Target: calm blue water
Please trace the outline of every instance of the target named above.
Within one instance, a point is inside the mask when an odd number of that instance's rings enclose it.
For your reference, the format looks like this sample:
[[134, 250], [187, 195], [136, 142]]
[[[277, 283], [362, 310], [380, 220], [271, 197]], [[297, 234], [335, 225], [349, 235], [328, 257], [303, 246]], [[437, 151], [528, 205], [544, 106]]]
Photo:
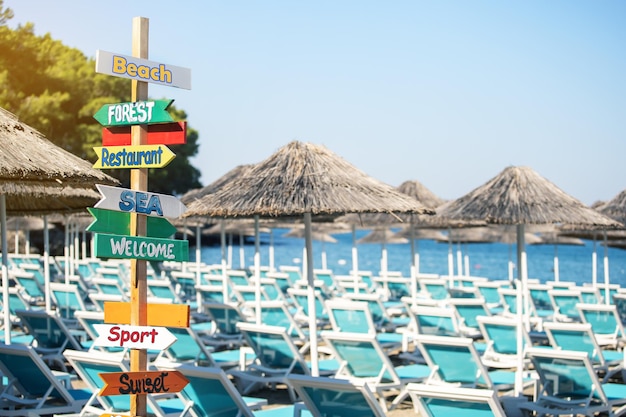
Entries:
[[[460, 245], [464, 255], [469, 257], [470, 275], [496, 279], [508, 279], [508, 259], [516, 263], [516, 245], [493, 243], [491, 244], [466, 244]], [[585, 246], [558, 245], [557, 250], [560, 280], [567, 280], [579, 283], [592, 282], [592, 255], [594, 246], [593, 241], [585, 241]], [[347, 275], [352, 267], [352, 233], [333, 234], [338, 243], [327, 243], [313, 242], [314, 268], [322, 268], [322, 250], [326, 250], [327, 266], [337, 275]], [[536, 278], [543, 282], [554, 279], [554, 267], [555, 245], [526, 245], [529, 278]], [[425, 240], [419, 240], [416, 247], [420, 255], [420, 273], [448, 274], [448, 244]], [[302, 252], [305, 240], [300, 238], [282, 237], [289, 229], [274, 229], [273, 234], [275, 261], [275, 266], [282, 265], [302, 266]], [[404, 276], [410, 276], [410, 265], [411, 259], [410, 244], [387, 244], [388, 260], [388, 271], [401, 271]], [[380, 270], [381, 244], [357, 244], [359, 269], [371, 271], [376, 274]], [[626, 286], [626, 250], [608, 248], [610, 282]], [[220, 263], [222, 249], [218, 246], [201, 248], [201, 260], [208, 264]], [[261, 234], [261, 264], [265, 266], [269, 265], [270, 234]], [[604, 282], [603, 258], [606, 251], [599, 241], [596, 246], [598, 256], [597, 269], [598, 282]], [[232, 267], [240, 268], [240, 250], [238, 236], [233, 239], [235, 243], [232, 248]], [[246, 267], [252, 267], [254, 260], [254, 244], [244, 245], [244, 259]], [[453, 246], [455, 274], [456, 274], [458, 244]], [[357, 239], [369, 233], [369, 230], [356, 230]], [[195, 248], [190, 248], [190, 261], [195, 261]]]

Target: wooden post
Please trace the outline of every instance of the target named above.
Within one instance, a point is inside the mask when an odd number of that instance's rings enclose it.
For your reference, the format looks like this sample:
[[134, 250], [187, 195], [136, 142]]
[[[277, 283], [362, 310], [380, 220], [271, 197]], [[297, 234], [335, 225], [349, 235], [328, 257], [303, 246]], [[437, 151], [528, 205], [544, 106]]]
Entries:
[[[131, 325], [147, 326], [147, 269], [145, 260], [131, 259], [130, 264]], [[148, 59], [148, 47], [149, 19], [141, 17], [134, 17], [132, 28], [132, 56], [144, 59]], [[148, 191], [148, 171], [145, 167], [138, 169], [131, 169], [130, 178], [130, 188], [139, 191]], [[130, 356], [130, 371], [147, 371], [147, 349], [131, 349]], [[146, 394], [131, 394], [130, 417], [147, 416], [147, 401]], [[131, 236], [147, 236], [146, 216], [132, 212], [130, 222], [130, 228]], [[148, 82], [132, 80], [132, 89], [131, 98], [133, 102], [148, 100]], [[131, 145], [145, 145], [147, 141], [147, 125], [134, 125], [131, 129]]]

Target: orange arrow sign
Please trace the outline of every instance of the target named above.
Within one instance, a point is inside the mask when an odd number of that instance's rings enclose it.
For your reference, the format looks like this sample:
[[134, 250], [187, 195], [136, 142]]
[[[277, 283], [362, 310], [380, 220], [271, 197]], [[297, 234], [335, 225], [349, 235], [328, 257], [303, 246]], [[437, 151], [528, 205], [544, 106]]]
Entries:
[[139, 394], [175, 393], [180, 391], [190, 382], [178, 371], [138, 371], [136, 372], [124, 372], [100, 373], [99, 376], [106, 383], [98, 394], [101, 396], [118, 395]]

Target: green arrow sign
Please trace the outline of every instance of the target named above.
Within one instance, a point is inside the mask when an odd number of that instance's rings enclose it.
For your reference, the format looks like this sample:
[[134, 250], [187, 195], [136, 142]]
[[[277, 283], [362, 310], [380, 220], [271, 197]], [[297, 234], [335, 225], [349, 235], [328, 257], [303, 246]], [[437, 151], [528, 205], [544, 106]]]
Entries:
[[174, 121], [167, 111], [173, 100], [156, 100], [154, 101], [144, 101], [109, 104], [102, 106], [93, 117], [103, 126], [123, 126], [143, 124], [169, 123]]
[[[130, 212], [124, 212], [108, 210], [96, 208], [89, 208], [87, 209], [95, 219], [85, 230], [95, 233], [105, 233], [117, 235], [130, 235]], [[161, 217], [147, 216], [147, 237], [163, 238], [167, 238], [173, 235], [176, 231], [176, 227], [171, 224], [167, 219]]]
[[129, 236], [112, 235], [96, 233], [94, 239], [95, 256], [102, 258], [127, 259], [138, 259], [152, 261], [189, 261], [188, 240], [176, 240]]

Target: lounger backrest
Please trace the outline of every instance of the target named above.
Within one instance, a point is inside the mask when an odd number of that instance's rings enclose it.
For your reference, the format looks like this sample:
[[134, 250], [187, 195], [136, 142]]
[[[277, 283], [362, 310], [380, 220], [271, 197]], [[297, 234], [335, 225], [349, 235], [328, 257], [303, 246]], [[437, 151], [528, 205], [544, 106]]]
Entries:
[[480, 385], [490, 387], [493, 385], [484, 367], [481, 366], [480, 359], [473, 345], [472, 339], [453, 337], [427, 336], [417, 335], [415, 340], [426, 361], [430, 367], [436, 371], [436, 375], [443, 381], [449, 383], [459, 383], [468, 386]]
[[604, 358], [591, 329], [591, 325], [586, 323], [564, 323], [546, 322], [544, 327], [551, 345], [555, 348], [563, 350], [581, 351], [586, 353], [592, 362], [604, 364]]
[[188, 383], [179, 394], [184, 400], [193, 402], [193, 411], [198, 417], [231, 416], [253, 417], [253, 414], [233, 384], [225, 373], [220, 368], [212, 367], [200, 367], [175, 364], [168, 364], [156, 362], [157, 368], [163, 370], [173, 369], [179, 371], [188, 379]]
[[49, 397], [63, 402], [67, 404], [71, 404], [73, 400], [72, 396], [64, 388], [59, 382], [38, 354], [30, 347], [18, 345], [0, 345], [0, 370], [9, 380], [15, 384], [20, 394], [33, 399], [39, 398], [44, 400]]
[[330, 347], [342, 363], [346, 370], [352, 377], [364, 379], [376, 379], [382, 382], [398, 382], [399, 378], [393, 369], [393, 366], [380, 345], [376, 340], [374, 335], [370, 335], [357, 333], [337, 332], [322, 332], [322, 336], [324, 340]]
[[334, 331], [342, 331], [358, 333], [369, 333], [376, 334], [376, 329], [368, 303], [360, 301], [352, 301], [344, 299], [333, 299], [326, 301], [326, 308], [329, 314], [330, 321]]
[[311, 377], [296, 375], [291, 375], [288, 379], [298, 393], [300, 398], [305, 404], [307, 409], [311, 411], [313, 415], [328, 416], [335, 416], [346, 415], [364, 417], [385, 417], [384, 413], [367, 384], [356, 385], [347, 380], [333, 378]]
[[584, 352], [568, 351], [559, 351], [544, 349], [531, 348], [526, 351], [539, 375], [542, 386], [541, 397], [553, 397], [563, 399], [568, 398], [574, 403], [595, 398], [601, 399], [604, 403], [608, 401], [594, 370], [588, 358]]
[[295, 344], [284, 328], [275, 326], [257, 325], [249, 323], [239, 323], [238, 327], [243, 334], [248, 344], [254, 351], [257, 358], [263, 366], [278, 370], [284, 370], [288, 372], [302, 373], [309, 374], [309, 369]]
[[420, 416], [427, 417], [446, 417], [450, 416], [461, 417], [506, 417], [497, 395], [493, 390], [462, 388], [443, 386], [435, 386], [415, 383], [407, 384], [407, 389], [416, 407], [419, 411]]

